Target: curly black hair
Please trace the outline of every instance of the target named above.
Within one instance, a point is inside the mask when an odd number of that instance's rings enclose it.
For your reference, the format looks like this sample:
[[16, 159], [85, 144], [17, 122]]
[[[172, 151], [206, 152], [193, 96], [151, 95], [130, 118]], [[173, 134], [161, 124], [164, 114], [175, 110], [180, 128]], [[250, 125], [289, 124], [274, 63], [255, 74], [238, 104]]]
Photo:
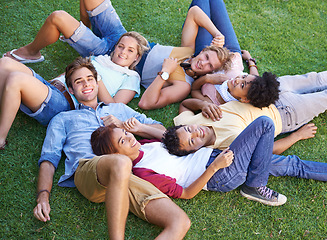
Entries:
[[165, 132], [162, 139], [162, 142], [164, 146], [168, 151], [171, 155], [172, 154], [179, 156], [185, 156], [195, 151], [188, 151], [180, 149], [181, 148], [180, 144], [180, 140], [178, 136], [176, 131], [180, 128], [186, 125], [179, 125], [177, 126], [169, 127]]
[[267, 107], [270, 105], [275, 103], [279, 98], [279, 91], [280, 93], [279, 86], [280, 84], [277, 79], [276, 75], [275, 75], [270, 72], [264, 72], [262, 76], [263, 77], [257, 76], [251, 83], [251, 85], [247, 94], [247, 98], [249, 101], [249, 103], [256, 107], [260, 108]]

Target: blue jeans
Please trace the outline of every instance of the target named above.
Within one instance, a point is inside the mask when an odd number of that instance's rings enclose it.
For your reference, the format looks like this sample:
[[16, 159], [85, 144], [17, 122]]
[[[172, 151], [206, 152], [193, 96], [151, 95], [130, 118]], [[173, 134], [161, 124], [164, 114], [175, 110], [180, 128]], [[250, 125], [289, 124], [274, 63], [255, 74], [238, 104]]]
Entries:
[[[241, 55], [241, 50], [227, 11], [223, 0], [193, 0], [190, 6], [191, 7], [195, 5], [202, 9], [211, 20], [217, 28], [225, 37], [225, 43], [224, 47], [228, 49], [233, 52], [239, 52]], [[200, 27], [197, 35], [195, 49], [195, 55], [199, 54], [203, 48], [210, 45], [213, 38], [211, 34], [205, 29]]]
[[88, 28], [81, 22], [80, 26], [76, 29], [73, 35], [68, 39], [63, 40], [71, 46], [83, 57], [94, 55], [101, 55], [110, 54], [121, 35], [125, 33], [126, 31], [122, 24], [118, 15], [112, 5], [110, 0], [104, 0], [98, 7], [91, 11], [87, 11], [91, 22], [93, 32]]
[[327, 108], [327, 71], [318, 73], [313, 72], [302, 75], [286, 76], [279, 77], [280, 87], [280, 95], [279, 100], [277, 100], [275, 104], [282, 118], [282, 133], [293, 131], [310, 121], [321, 113], [325, 112]]
[[[207, 185], [208, 190], [213, 191], [227, 192], [236, 188], [244, 183], [250, 187], [256, 187], [265, 186], [268, 181], [273, 147], [275, 127], [273, 121], [268, 117], [264, 116], [258, 118], [254, 121], [246, 128], [242, 132], [232, 143], [230, 147], [234, 154], [234, 159], [231, 165], [225, 168], [218, 170], [208, 182]], [[207, 168], [210, 165], [221, 151], [215, 148], [207, 164]]]
[[67, 111], [71, 109], [69, 103], [66, 99], [64, 95], [55, 87], [49, 83], [31, 69], [33, 73], [33, 76], [39, 80], [43, 83], [48, 86], [49, 90], [49, 92], [47, 97], [41, 105], [41, 107], [35, 112], [31, 111], [28, 107], [23, 104], [20, 105], [20, 110], [29, 116], [35, 119], [41, 124], [45, 126], [46, 126], [55, 115], [63, 111]]
[[298, 156], [294, 155], [284, 156], [277, 155], [273, 155], [271, 164], [270, 169], [270, 174], [274, 176], [288, 176], [301, 178], [312, 179], [322, 181], [327, 181], [327, 163], [302, 160]]

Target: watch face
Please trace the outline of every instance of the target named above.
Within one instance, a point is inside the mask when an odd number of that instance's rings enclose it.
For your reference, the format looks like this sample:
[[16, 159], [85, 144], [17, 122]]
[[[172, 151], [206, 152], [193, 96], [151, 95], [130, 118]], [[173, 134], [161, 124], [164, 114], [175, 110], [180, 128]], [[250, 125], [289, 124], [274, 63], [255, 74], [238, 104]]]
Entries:
[[169, 76], [170, 75], [166, 72], [163, 72], [161, 75], [162, 79], [164, 80], [168, 80]]

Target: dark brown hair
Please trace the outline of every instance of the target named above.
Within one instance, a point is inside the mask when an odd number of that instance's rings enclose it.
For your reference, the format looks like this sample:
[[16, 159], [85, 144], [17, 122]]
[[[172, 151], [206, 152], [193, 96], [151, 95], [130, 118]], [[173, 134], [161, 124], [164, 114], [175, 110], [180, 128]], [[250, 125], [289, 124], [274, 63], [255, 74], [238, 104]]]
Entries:
[[89, 69], [92, 73], [95, 79], [97, 80], [97, 72], [91, 62], [90, 58], [87, 58], [77, 57], [75, 60], [66, 67], [65, 75], [65, 79], [67, 87], [72, 87], [71, 77], [72, 75], [75, 71], [84, 67]]
[[93, 152], [97, 155], [111, 154], [116, 153], [118, 152], [116, 148], [114, 147], [112, 143], [113, 139], [112, 137], [113, 135], [113, 131], [115, 127], [105, 126], [106, 127], [101, 126], [92, 133], [91, 138], [91, 144]]

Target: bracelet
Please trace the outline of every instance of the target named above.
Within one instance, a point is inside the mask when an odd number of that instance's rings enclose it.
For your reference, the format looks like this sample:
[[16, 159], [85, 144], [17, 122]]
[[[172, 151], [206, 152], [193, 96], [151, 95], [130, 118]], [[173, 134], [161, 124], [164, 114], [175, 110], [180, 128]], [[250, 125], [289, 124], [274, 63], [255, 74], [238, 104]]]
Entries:
[[256, 66], [256, 60], [253, 58], [249, 58], [251, 59], [246, 60], [246, 62], [249, 66], [249, 61], [255, 62], [254, 63]]
[[36, 198], [39, 198], [37, 197], [41, 194], [39, 193], [46, 192], [49, 194], [49, 198], [50, 196], [50, 192], [48, 190], [44, 189], [42, 190], [40, 190], [37, 194]]
[[252, 64], [247, 67], [249, 68], [254, 67], [258, 69], [256, 65]]

